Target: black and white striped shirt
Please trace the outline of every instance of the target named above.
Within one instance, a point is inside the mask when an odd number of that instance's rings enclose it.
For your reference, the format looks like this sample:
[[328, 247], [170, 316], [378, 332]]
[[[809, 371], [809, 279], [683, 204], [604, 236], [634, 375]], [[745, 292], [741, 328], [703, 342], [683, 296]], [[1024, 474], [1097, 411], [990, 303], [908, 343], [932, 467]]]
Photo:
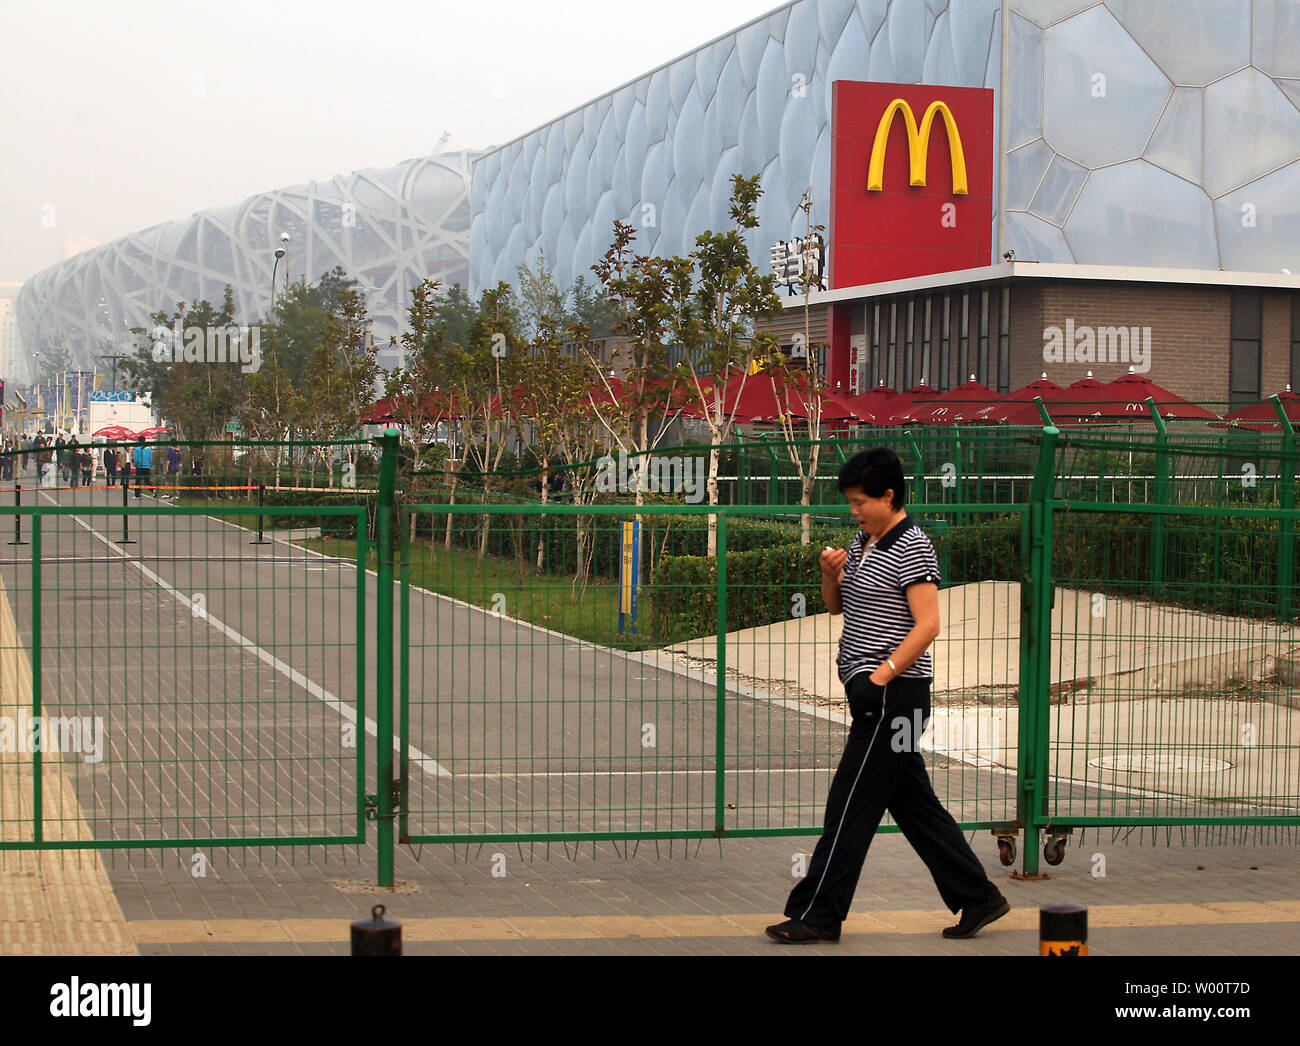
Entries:
[[[840, 590], [844, 611], [844, 625], [837, 661], [840, 679], [843, 684], [862, 672], [873, 672], [893, 654], [916, 624], [907, 599], [907, 588], [920, 582], [940, 584], [939, 566], [932, 543], [909, 515], [870, 547], [868, 533], [860, 529], [849, 551]], [[928, 649], [913, 665], [900, 674], [904, 678], [933, 678], [932, 656]]]

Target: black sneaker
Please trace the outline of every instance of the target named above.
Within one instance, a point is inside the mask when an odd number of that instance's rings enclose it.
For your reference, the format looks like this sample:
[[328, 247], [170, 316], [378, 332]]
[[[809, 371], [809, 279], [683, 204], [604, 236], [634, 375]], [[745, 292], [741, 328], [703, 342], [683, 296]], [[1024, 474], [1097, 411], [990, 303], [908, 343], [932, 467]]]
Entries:
[[770, 939], [779, 943], [790, 944], [835, 943], [839, 940], [840, 932], [817, 928], [793, 918], [783, 923], [767, 927], [765, 932]]
[[967, 906], [963, 909], [958, 924], [943, 929], [943, 937], [953, 939], [971, 938], [987, 925], [1007, 914], [1011, 909], [1008, 901], [999, 892], [994, 899], [983, 904]]

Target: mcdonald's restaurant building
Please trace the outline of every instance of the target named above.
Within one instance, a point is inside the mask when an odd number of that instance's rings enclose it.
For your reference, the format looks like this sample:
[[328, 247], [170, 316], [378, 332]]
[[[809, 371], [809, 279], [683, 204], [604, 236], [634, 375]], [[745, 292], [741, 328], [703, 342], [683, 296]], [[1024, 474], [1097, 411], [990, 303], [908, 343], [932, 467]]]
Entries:
[[1000, 259], [989, 259], [997, 231], [992, 187], [994, 91], [838, 82], [835, 87], [829, 242], [794, 242], [773, 252], [773, 263], [788, 295], [783, 315], [767, 326], [792, 347], [804, 338], [822, 350], [824, 372], [832, 387], [859, 394], [880, 383], [902, 390], [924, 383], [942, 392], [972, 378], [1004, 394], [1046, 374], [1062, 386], [1091, 374], [1104, 381], [1133, 369], [1186, 398], [1206, 403], [1250, 403], [1300, 381], [1300, 278], [1291, 275], [1168, 267], [1041, 262], [1010, 249]]
[[787, 304], [769, 326], [793, 347], [806, 329], [832, 387], [858, 393], [882, 382], [902, 390], [924, 381], [941, 392], [973, 376], [1000, 392], [1017, 389], [1044, 373], [1062, 386], [1092, 373], [1104, 382], [1134, 368], [1175, 393], [1205, 403], [1253, 401], [1300, 382], [1300, 260], [1300, 5], [1286, 0], [852, 0], [795, 0], [480, 157], [475, 163], [470, 243], [471, 290], [477, 292], [543, 260], [563, 286], [585, 276], [608, 248], [615, 218], [636, 227], [638, 252], [662, 256], [688, 254], [699, 232], [726, 228], [732, 175], [761, 174], [760, 226], [746, 235], [752, 256], [778, 275]]

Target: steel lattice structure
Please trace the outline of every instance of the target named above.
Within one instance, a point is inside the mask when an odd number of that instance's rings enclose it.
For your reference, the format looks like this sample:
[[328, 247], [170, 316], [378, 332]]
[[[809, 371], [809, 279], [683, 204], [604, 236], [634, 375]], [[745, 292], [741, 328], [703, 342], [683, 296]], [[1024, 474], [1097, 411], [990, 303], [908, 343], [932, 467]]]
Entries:
[[468, 282], [471, 165], [477, 154], [463, 151], [413, 159], [383, 170], [367, 170], [260, 194], [235, 205], [198, 213], [187, 219], [160, 224], [81, 253], [36, 275], [23, 286], [16, 305], [24, 344], [29, 351], [48, 352], [65, 338], [75, 366], [91, 370], [103, 353], [130, 340], [129, 328], [146, 326], [152, 314], [182, 301], [207, 300], [218, 305], [228, 284], [232, 287], [240, 321], [256, 320], [270, 311], [275, 250], [283, 233], [289, 234], [287, 263], [280, 264], [276, 283], [282, 291], [286, 268], [293, 279], [315, 280], [338, 265], [360, 282], [373, 317], [376, 344], [383, 346], [402, 328], [410, 289], [428, 276], [449, 284]]

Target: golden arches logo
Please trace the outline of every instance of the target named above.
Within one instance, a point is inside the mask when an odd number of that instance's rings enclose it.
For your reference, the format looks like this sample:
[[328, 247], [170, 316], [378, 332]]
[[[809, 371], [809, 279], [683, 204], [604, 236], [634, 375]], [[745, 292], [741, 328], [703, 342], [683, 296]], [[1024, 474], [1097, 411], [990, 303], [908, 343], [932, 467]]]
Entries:
[[968, 195], [968, 182], [965, 156], [956, 120], [947, 104], [940, 101], [933, 102], [926, 110], [919, 126], [909, 102], [896, 98], [890, 104], [882, 117], [875, 137], [868, 173], [868, 191], [883, 192], [884, 166], [890, 132], [897, 113], [902, 112], [908, 134], [910, 161], [910, 184], [914, 187], [925, 187], [927, 183], [927, 165], [929, 144], [936, 116], [942, 116], [947, 134], [951, 153], [953, 188], [954, 195]]

